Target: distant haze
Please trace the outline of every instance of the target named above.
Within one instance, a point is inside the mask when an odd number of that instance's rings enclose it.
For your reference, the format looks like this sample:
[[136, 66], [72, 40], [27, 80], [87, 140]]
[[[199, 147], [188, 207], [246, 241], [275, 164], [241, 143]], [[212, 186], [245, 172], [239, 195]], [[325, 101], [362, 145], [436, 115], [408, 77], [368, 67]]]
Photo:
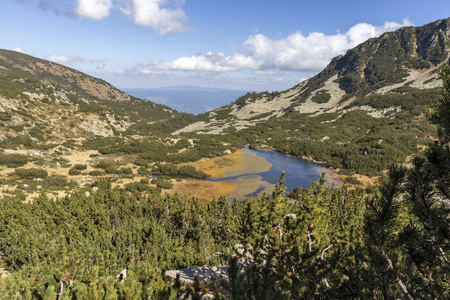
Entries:
[[128, 94], [142, 99], [146, 99], [156, 103], [166, 105], [180, 112], [184, 112], [194, 114], [200, 114], [231, 103], [235, 101], [238, 97], [247, 93], [249, 91], [241, 91], [216, 88], [206, 88], [190, 86], [173, 86], [171, 87], [156, 88], [122, 89]]

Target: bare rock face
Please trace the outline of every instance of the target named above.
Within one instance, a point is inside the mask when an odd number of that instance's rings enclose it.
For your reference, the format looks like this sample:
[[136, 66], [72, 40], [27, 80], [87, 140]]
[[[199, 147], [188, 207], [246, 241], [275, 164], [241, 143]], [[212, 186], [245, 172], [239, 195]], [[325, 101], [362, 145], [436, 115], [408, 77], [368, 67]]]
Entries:
[[18, 154], [30, 156], [34, 156], [38, 157], [43, 155], [42, 154], [40, 151], [34, 150], [16, 149], [5, 149], [4, 152], [4, 154]]
[[165, 273], [166, 277], [171, 280], [175, 281], [178, 273], [180, 276], [180, 280], [182, 284], [188, 285], [193, 284], [195, 276], [197, 276], [200, 283], [206, 283], [218, 279], [222, 278], [227, 276], [228, 267], [192, 267], [187, 269], [175, 270], [170, 270]]
[[114, 133], [112, 129], [110, 128], [106, 122], [101, 120], [98, 116], [90, 115], [88, 119], [80, 124], [79, 125], [80, 128], [88, 132], [90, 132], [97, 136], [108, 137], [108, 136], [112, 136]]

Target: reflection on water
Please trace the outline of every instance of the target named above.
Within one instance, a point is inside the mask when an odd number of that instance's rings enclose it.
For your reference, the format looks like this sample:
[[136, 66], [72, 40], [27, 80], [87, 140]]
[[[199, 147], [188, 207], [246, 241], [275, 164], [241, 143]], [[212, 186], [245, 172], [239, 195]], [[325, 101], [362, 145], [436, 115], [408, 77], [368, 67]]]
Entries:
[[[269, 150], [256, 150], [245, 148], [242, 151], [249, 154], [265, 158], [272, 166], [268, 171], [256, 173], [251, 173], [241, 174], [237, 176], [217, 178], [209, 178], [210, 181], [230, 182], [238, 184], [238, 191], [240, 186], [247, 186], [245, 194], [237, 192], [234, 196], [240, 198], [238, 194], [246, 198], [259, 196], [264, 191], [272, 190], [274, 185], [277, 184], [282, 171], [286, 172], [285, 184], [288, 192], [292, 191], [295, 187], [299, 186], [303, 188], [308, 188], [311, 182], [319, 179], [326, 168], [315, 163], [294, 157], [281, 154], [275, 151]], [[327, 176], [327, 186], [331, 186], [340, 187], [343, 183], [338, 179]], [[253, 182], [255, 183], [250, 192], [248, 189], [249, 182], [245, 182], [255, 175], [259, 176], [259, 180]], [[270, 183], [271, 189], [266, 188]]]

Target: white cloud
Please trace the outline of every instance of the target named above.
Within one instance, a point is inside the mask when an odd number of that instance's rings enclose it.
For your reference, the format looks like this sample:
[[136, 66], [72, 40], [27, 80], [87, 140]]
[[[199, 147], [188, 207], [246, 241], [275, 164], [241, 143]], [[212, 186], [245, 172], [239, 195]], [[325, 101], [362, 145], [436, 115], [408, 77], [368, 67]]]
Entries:
[[334, 56], [339, 55], [372, 37], [376, 37], [387, 31], [391, 31], [401, 27], [411, 25], [408, 20], [403, 20], [402, 24], [394, 22], [387, 22], [382, 26], [379, 27], [364, 23], [357, 24], [348, 30], [346, 34], [327, 35], [317, 32], [310, 33], [307, 37], [298, 32], [294, 33], [285, 38], [277, 40], [273, 40], [261, 34], [251, 36], [243, 43], [243, 50], [255, 59], [264, 59], [273, 67], [284, 70], [294, 70], [299, 71], [320, 70], [326, 66]]
[[195, 71], [203, 71], [222, 72], [233, 71], [239, 69], [260, 69], [264, 64], [264, 62], [260, 60], [259, 61], [239, 53], [229, 56], [227, 56], [221, 52], [217, 53], [209, 52], [200, 56], [183, 57], [170, 61], [165, 61], [145, 62], [146, 65], [153, 65], [153, 69], [172, 70]]
[[138, 25], [148, 27], [153, 29], [158, 33], [162, 35], [167, 35], [176, 32], [185, 32], [191, 30], [185, 24], [187, 18], [182, 8], [184, 4], [184, 0], [173, 1], [165, 0], [128, 0], [126, 6], [121, 8], [121, 11], [133, 19], [134, 23]]
[[14, 51], [22, 53], [25, 53], [25, 51], [18, 47], [17, 47], [13, 49]]
[[110, 59], [107, 58], [94, 58], [90, 60], [90, 62], [97, 63], [104, 63]]
[[75, 11], [78, 16], [83, 19], [88, 19], [97, 21], [105, 18], [109, 16], [112, 5], [112, 0], [77, 0], [77, 6]]
[[[253, 70], [254, 75], [278, 77], [286, 75], [281, 71], [316, 72], [322, 70], [330, 61], [334, 57], [341, 54], [370, 38], [378, 36], [387, 31], [391, 31], [403, 26], [412, 25], [407, 19], [401, 24], [394, 22], [388, 22], [379, 27], [365, 23], [356, 24], [343, 34], [327, 35], [315, 31], [304, 37], [299, 31], [279, 40], [272, 40], [262, 34], [258, 34], [248, 37], [241, 47], [241, 50], [231, 55], [227, 55], [222, 52], [208, 52], [203, 54], [191, 56], [184, 56], [173, 60], [163, 61], [146, 61], [132, 68], [133, 72], [139, 72], [152, 75], [154, 71], [160, 70], [171, 71], [203, 71], [220, 73], [247, 70]], [[133, 0], [138, 3], [144, 0]], [[148, 1], [154, 3], [154, 0]]]
[[271, 76], [281, 76], [285, 74], [283, 73], [278, 71], [262, 70], [256, 70], [255, 69], [254, 74], [258, 75]]
[[392, 31], [404, 26], [410, 26], [413, 24], [405, 18], [401, 24], [394, 22], [387, 22], [382, 26], [378, 27], [370, 24], [365, 23], [361, 23], [357, 24], [350, 28], [346, 34], [349, 40], [351, 47], [354, 47], [370, 38], [379, 36], [385, 32]]
[[238, 53], [231, 56], [225, 58], [224, 64], [236, 68], [253, 69], [253, 70], [262, 68], [263, 67], [265, 63], [261, 60], [256, 60], [251, 57]]
[[205, 71], [222, 72], [231, 71], [235, 69], [235, 68], [228, 66], [224, 66], [220, 64], [220, 59], [216, 59], [221, 56], [224, 57], [223, 53], [216, 54], [209, 53], [200, 56], [182, 57], [172, 61], [157, 61], [153, 64], [155, 69], [171, 70], [198, 71]]
[[136, 25], [147, 27], [152, 29], [160, 35], [168, 35], [177, 32], [187, 32], [192, 29], [186, 25], [187, 18], [183, 8], [185, 0], [69, 0], [18, 0], [30, 3], [45, 11], [50, 11], [55, 13], [78, 18], [97, 21], [107, 18], [114, 10], [118, 11], [130, 17]]
[[169, 75], [169, 73], [167, 72], [152, 70], [146, 69], [142, 69], [144, 70], [140, 71], [141, 74], [150, 75]]
[[78, 56], [65, 55], [61, 54], [56, 54], [54, 55], [49, 55], [44, 58], [51, 61], [52, 61], [56, 63], [68, 63], [79, 62], [84, 61], [84, 59]]

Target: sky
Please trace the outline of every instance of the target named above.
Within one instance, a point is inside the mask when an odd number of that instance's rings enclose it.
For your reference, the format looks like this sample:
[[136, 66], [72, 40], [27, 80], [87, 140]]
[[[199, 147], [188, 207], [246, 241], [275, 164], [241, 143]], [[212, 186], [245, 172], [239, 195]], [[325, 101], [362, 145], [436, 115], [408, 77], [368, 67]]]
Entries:
[[388, 0], [369, 1], [329, 0], [316, 1], [286, 0], [113, 0], [0, 0], [0, 48], [14, 50], [62, 64], [107, 81], [119, 88], [151, 88], [180, 85], [261, 91], [285, 90], [318, 73], [336, 56], [342, 54], [369, 38], [378, 36], [387, 31], [392, 31], [404, 26], [420, 26], [441, 19], [450, 17], [450, 0]]

